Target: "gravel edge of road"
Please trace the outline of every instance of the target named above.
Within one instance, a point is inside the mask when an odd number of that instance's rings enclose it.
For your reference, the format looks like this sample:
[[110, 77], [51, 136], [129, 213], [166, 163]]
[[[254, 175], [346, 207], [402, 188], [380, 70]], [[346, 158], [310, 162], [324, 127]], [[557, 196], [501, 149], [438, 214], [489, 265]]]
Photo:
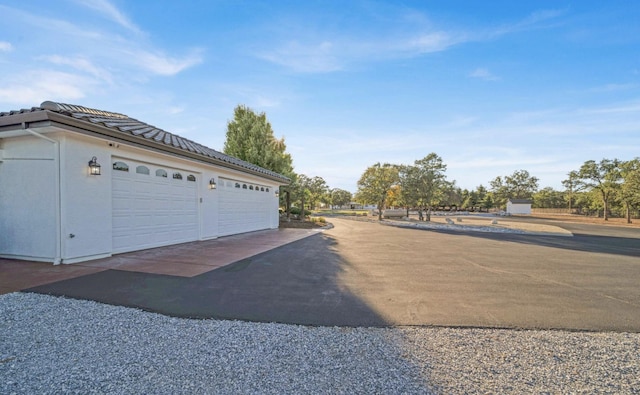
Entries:
[[426, 327], [368, 328], [313, 327], [281, 324], [215, 320], [180, 319], [123, 307], [30, 293], [13, 293], [0, 296], [0, 394], [41, 393], [79, 393], [140, 394], [144, 393], [201, 394], [230, 393], [250, 394], [291, 393], [425, 393], [640, 393], [640, 333], [596, 333], [528, 330], [442, 328]]

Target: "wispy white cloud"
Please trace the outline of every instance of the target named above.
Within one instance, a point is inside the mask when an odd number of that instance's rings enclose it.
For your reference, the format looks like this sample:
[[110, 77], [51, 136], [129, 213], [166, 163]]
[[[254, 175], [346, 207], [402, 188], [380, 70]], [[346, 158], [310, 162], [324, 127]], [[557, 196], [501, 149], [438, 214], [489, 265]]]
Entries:
[[86, 90], [91, 88], [95, 82], [86, 78], [69, 73], [59, 72], [47, 70], [31, 70], [31, 71], [9, 79], [10, 83], [0, 85], [0, 102], [25, 105], [32, 105], [47, 100], [65, 101], [82, 99], [86, 94]]
[[[315, 31], [313, 27], [306, 31], [298, 28], [298, 40], [275, 44], [272, 49], [255, 51], [257, 57], [302, 73], [325, 73], [343, 70], [353, 63], [401, 58], [409, 58], [437, 52], [445, 51], [454, 46], [470, 42], [478, 42], [495, 39], [501, 36], [518, 31], [535, 28], [545, 21], [549, 21], [562, 15], [564, 10], [548, 10], [536, 12], [513, 24], [475, 31], [470, 31], [465, 28], [450, 27], [446, 28], [434, 28], [431, 23], [419, 23], [406, 28], [403, 23], [392, 23], [388, 26], [381, 26], [376, 33], [367, 32], [366, 36], [340, 34], [332, 31]], [[478, 69], [475, 77], [491, 80], [499, 79], [484, 69]], [[412, 21], [420, 21], [427, 18], [416, 18], [413, 12]], [[406, 13], [400, 18], [404, 20]], [[325, 38], [317, 40], [319, 36]]]
[[436, 31], [423, 34], [410, 38], [406, 41], [406, 45], [403, 45], [403, 40], [389, 47], [396, 47], [401, 50], [405, 51], [414, 52], [420, 54], [436, 52], [442, 51], [464, 40], [461, 36], [454, 37], [453, 34], [442, 31]]
[[621, 84], [611, 83], [589, 89], [589, 92], [594, 93], [600, 93], [613, 92], [624, 91], [638, 88], [640, 85], [633, 83]]
[[151, 72], [157, 75], [170, 76], [175, 75], [189, 68], [202, 62], [202, 51], [197, 49], [191, 51], [191, 53], [182, 58], [169, 56], [158, 51], [138, 50], [130, 48], [128, 49], [122, 49], [122, 51], [131, 62], [140, 68]]
[[134, 24], [129, 18], [110, 2], [106, 0], [75, 0], [77, 4], [96, 10], [105, 17], [109, 19], [130, 31], [134, 32], [137, 34], [141, 34], [142, 32], [139, 27]]
[[532, 13], [523, 19], [510, 24], [499, 26], [489, 31], [488, 30], [487, 38], [493, 38], [507, 34], [539, 28], [546, 27], [548, 26], [548, 22], [558, 23], [558, 18], [566, 14], [568, 9], [550, 9], [548, 10], [539, 10]]
[[[41, 32], [43, 38], [40, 42], [50, 40], [58, 42], [65, 42], [65, 48], [71, 52], [82, 53], [82, 64], [77, 67], [85, 67], [85, 72], [100, 73], [102, 78], [106, 77], [104, 68], [97, 68], [95, 64], [108, 64], [112, 68], [128, 71], [119, 75], [134, 74], [139, 72], [150, 73], [155, 75], [172, 76], [202, 62], [203, 58], [203, 50], [198, 48], [192, 49], [184, 56], [174, 56], [166, 54], [164, 50], [157, 48], [146, 40], [139, 37], [132, 39], [125, 38], [117, 31], [110, 30], [99, 26], [86, 26], [61, 19], [44, 17], [0, 5], [0, 9], [12, 15], [12, 18], [30, 26], [35, 32]], [[120, 25], [130, 30], [140, 30], [132, 23], [127, 23], [128, 18], [109, 2], [101, 0], [93, 0], [85, 4], [92, 9], [102, 10], [116, 20], [121, 21]], [[48, 60], [62, 65], [70, 65], [62, 59], [54, 56]]]
[[336, 71], [341, 69], [342, 65], [337, 56], [339, 51], [331, 42], [327, 41], [306, 45], [296, 41], [290, 41], [277, 49], [257, 55], [263, 59], [289, 68], [296, 72], [310, 73], [320, 73]]
[[0, 41], [0, 52], [9, 52], [13, 50], [13, 47], [11, 43], [9, 42], [4, 41]]
[[500, 79], [500, 78], [496, 76], [487, 69], [485, 68], [478, 68], [468, 74], [469, 77], [481, 79], [487, 81], [495, 81]]
[[83, 56], [71, 57], [56, 55], [46, 55], [38, 58], [57, 65], [68, 66], [72, 68], [89, 74], [101, 80], [111, 83], [112, 81], [112, 76], [108, 71], [93, 64], [90, 60]]

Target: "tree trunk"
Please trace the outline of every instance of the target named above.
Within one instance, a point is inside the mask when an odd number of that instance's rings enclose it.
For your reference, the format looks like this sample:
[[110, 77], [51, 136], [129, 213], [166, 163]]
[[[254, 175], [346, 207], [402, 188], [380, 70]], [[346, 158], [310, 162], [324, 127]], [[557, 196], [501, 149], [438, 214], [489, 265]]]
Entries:
[[289, 222], [290, 218], [290, 191], [286, 190], [288, 191], [285, 191], [286, 195], [286, 217]]
[[304, 193], [302, 194], [301, 203], [301, 219], [303, 223], [305, 220], [305, 206]]
[[380, 202], [378, 205], [378, 220], [380, 221], [382, 220], [382, 216], [383, 206], [384, 202]]
[[627, 202], [625, 202], [626, 210], [626, 215], [627, 223], [630, 224], [632, 223], [631, 216], [631, 211], [630, 204]]
[[604, 211], [603, 216], [605, 221], [608, 221], [608, 197], [604, 190], [601, 190], [602, 198], [603, 199]]
[[426, 216], [426, 221], [429, 222], [430, 222], [431, 218], [431, 206], [429, 206], [427, 207]]

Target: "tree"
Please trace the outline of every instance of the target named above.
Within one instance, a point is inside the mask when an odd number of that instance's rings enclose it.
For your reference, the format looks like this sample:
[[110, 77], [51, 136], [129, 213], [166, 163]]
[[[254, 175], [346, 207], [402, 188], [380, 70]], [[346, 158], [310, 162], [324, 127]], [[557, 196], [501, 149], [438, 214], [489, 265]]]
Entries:
[[598, 164], [593, 160], [586, 161], [581, 167], [577, 173], [578, 176], [577, 185], [585, 189], [599, 192], [603, 206], [605, 222], [609, 219], [610, 201], [619, 189], [622, 178], [620, 166], [620, 161], [616, 159], [612, 160], [606, 159], [602, 159]]
[[571, 214], [573, 202], [573, 194], [580, 191], [580, 186], [578, 182], [579, 176], [576, 171], [572, 171], [568, 173], [568, 178], [562, 181], [563, 186], [565, 187], [567, 193], [566, 195], [568, 202], [569, 211]]
[[470, 209], [473, 211], [475, 211], [477, 207], [481, 212], [484, 207], [485, 198], [488, 192], [486, 188], [482, 185], [479, 185], [475, 190], [471, 191], [464, 190], [462, 194], [463, 196], [462, 207], [466, 209]]
[[362, 203], [375, 204], [377, 205], [379, 220], [382, 220], [382, 212], [385, 206], [387, 195], [392, 186], [398, 183], [398, 166], [386, 163], [384, 164], [377, 163], [365, 170], [358, 182], [358, 190], [355, 198]]
[[325, 181], [321, 176], [315, 176], [311, 178], [306, 177], [304, 181], [304, 186], [308, 192], [310, 209], [315, 209], [319, 201], [321, 201], [328, 191], [328, 187]]
[[538, 183], [539, 179], [530, 175], [528, 171], [524, 170], [518, 170], [509, 176], [501, 177], [499, 176], [490, 182], [493, 194], [494, 202], [502, 207], [505, 205], [508, 199], [531, 199], [533, 195], [538, 189]]
[[550, 187], [547, 187], [533, 194], [533, 207], [538, 208], [563, 208], [565, 205], [565, 197], [563, 192], [557, 191]]
[[352, 201], [352, 196], [351, 192], [339, 188], [335, 188], [330, 191], [331, 203], [332, 206], [343, 206], [348, 204]]
[[438, 202], [442, 195], [447, 185], [445, 176], [446, 166], [440, 157], [434, 153], [431, 153], [423, 158], [414, 162], [415, 172], [414, 176], [417, 177], [414, 181], [417, 188], [417, 193], [419, 198], [418, 205], [427, 208], [427, 213], [426, 220], [430, 222], [430, 217], [432, 206]]
[[234, 110], [234, 120], [228, 122], [225, 142], [223, 151], [227, 154], [291, 178], [293, 171], [292, 158], [286, 151], [286, 145], [283, 138], [279, 139], [275, 138], [271, 125], [268, 121], [264, 112], [257, 114], [249, 108], [243, 105], [238, 105]]
[[401, 189], [400, 185], [393, 185], [389, 190], [387, 193], [387, 197], [386, 202], [387, 206], [396, 207], [400, 207], [402, 203], [401, 193]]
[[632, 223], [631, 218], [631, 209], [640, 206], [640, 158], [636, 158], [621, 164], [621, 176], [624, 182], [622, 184], [619, 192], [620, 198], [625, 207], [625, 215], [628, 223]]
[[[398, 167], [398, 178], [400, 189], [400, 204], [406, 208], [408, 217], [409, 213], [409, 209], [413, 207], [418, 207], [420, 198], [419, 194], [418, 179], [417, 173], [418, 169], [413, 166], [402, 165]], [[423, 214], [420, 210], [420, 216]]]
[[464, 199], [465, 199], [464, 192], [461, 188], [457, 187], [455, 180], [450, 182], [446, 182], [444, 186], [442, 195], [441, 200], [439, 204], [441, 206], [448, 206], [451, 208], [455, 206], [457, 210], [462, 207]]

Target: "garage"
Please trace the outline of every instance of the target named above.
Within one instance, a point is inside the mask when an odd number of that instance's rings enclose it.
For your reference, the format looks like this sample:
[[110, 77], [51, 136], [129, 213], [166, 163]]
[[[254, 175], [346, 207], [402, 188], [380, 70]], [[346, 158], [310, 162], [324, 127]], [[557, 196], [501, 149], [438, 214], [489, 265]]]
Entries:
[[220, 178], [219, 199], [220, 204], [219, 223], [219, 229], [220, 235], [228, 235], [264, 229], [269, 229], [271, 226], [273, 211], [272, 206], [273, 193], [273, 188], [268, 186], [231, 179]]
[[38, 107], [0, 113], [0, 235], [3, 230], [11, 237], [0, 237], [0, 258], [50, 262], [54, 264], [70, 264], [108, 257], [117, 254], [182, 243], [202, 241], [252, 231], [279, 228], [277, 190], [291, 181], [286, 176], [247, 162], [123, 114], [69, 104], [46, 101]]
[[198, 176], [192, 172], [168, 168], [164, 166], [141, 163], [126, 159], [114, 158], [112, 177], [112, 226], [113, 252], [118, 253], [199, 240], [197, 183]]

